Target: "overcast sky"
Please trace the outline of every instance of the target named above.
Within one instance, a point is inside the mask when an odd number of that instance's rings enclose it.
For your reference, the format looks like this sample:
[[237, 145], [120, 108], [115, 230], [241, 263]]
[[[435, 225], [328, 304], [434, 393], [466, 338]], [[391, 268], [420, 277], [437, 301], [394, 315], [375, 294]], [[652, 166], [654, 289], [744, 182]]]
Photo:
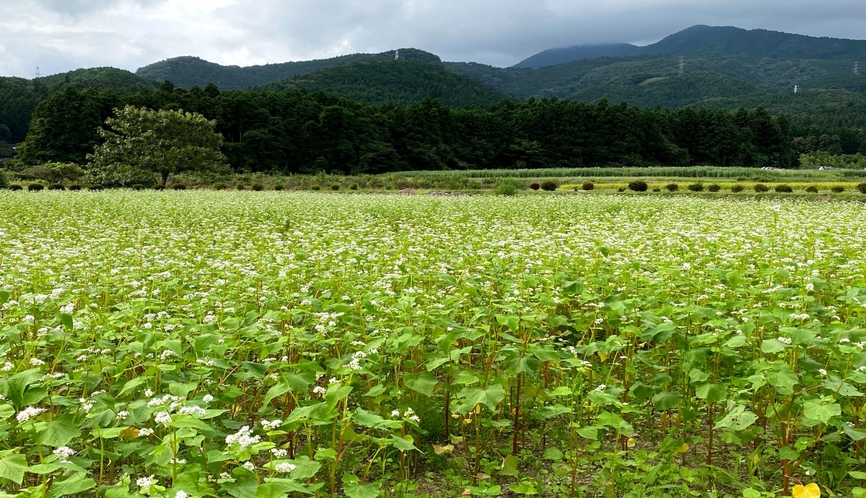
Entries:
[[544, 49], [581, 44], [617, 42], [648, 44], [695, 24], [722, 25], [775, 30], [808, 35], [866, 39], [866, 3], [862, 0], [541, 0], [87, 0], [0, 0], [0, 75], [32, 78], [38, 65], [43, 76], [83, 67], [111, 66], [130, 70], [171, 57], [191, 55], [222, 64], [249, 65], [313, 59], [359, 52], [380, 52], [405, 46], [431, 51], [447, 61], [471, 61], [506, 67]]

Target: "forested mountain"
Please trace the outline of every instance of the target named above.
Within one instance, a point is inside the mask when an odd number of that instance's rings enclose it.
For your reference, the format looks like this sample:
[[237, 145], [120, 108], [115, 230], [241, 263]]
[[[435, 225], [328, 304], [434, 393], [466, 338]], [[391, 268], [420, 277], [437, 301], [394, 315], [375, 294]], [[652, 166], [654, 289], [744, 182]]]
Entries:
[[266, 91], [306, 90], [311, 92], [318, 91], [360, 102], [372, 104], [406, 105], [422, 101], [426, 98], [436, 99], [446, 106], [453, 107], [473, 106], [488, 107], [499, 103], [506, 95], [460, 74], [448, 70], [439, 63], [431, 63], [408, 59], [392, 60], [371, 59], [311, 73], [264, 86], [258, 89]]
[[361, 61], [378, 60], [393, 60], [397, 58], [405, 60], [416, 60], [424, 62], [439, 62], [439, 58], [433, 54], [410, 48], [376, 54], [353, 54], [324, 59], [242, 67], [238, 66], [226, 66], [206, 61], [197, 57], [178, 57], [161, 61], [138, 69], [135, 73], [141, 77], [159, 81], [170, 81], [179, 87], [190, 88], [197, 85], [203, 88], [209, 83], [213, 83], [223, 90], [234, 90], [262, 86], [296, 76]]
[[582, 45], [560, 48], [554, 48], [543, 51], [528, 58], [513, 66], [515, 68], [529, 68], [536, 69], [541, 67], [550, 66], [566, 63], [578, 60], [608, 57], [630, 56], [640, 53], [641, 48], [635, 45], [624, 43], [616, 44]]
[[852, 40], [823, 37], [813, 37], [759, 29], [749, 30], [733, 27], [717, 27], [697, 25], [671, 35], [656, 43], [643, 47], [639, 53], [670, 56], [735, 57], [747, 61], [758, 61], [765, 58], [777, 60], [854, 60], [866, 58], [866, 40]]

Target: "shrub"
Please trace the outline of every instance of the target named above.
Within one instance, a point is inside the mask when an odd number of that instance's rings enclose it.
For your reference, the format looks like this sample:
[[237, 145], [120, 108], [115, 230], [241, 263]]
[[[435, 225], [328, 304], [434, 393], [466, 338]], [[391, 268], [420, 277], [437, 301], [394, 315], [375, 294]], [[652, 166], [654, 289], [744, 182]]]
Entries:
[[655, 192], [661, 192], [661, 188], [653, 188], [652, 191]]
[[539, 190], [540, 186], [540, 184], [536, 183], [531, 183], [529, 187], [530, 189], [535, 190]]
[[0, 189], [4, 189], [9, 187], [8, 180], [4, 172], [0, 170]]
[[92, 184], [88, 186], [88, 189], [91, 191], [100, 191], [104, 189], [103, 185], [99, 184]]
[[718, 192], [721, 190], [721, 186], [717, 184], [712, 184], [708, 186], [707, 189], [710, 192]]
[[358, 183], [352, 183], [349, 188], [352, 190], [358, 190], [360, 187]]
[[860, 193], [865, 194], [866, 194], [866, 183], [858, 183], [860, 184], [856, 185], [856, 188]]
[[664, 186], [666, 187], [664, 188], [670, 192], [675, 192], [679, 190], [679, 185], [675, 183], [671, 183]]
[[245, 185], [241, 183], [240, 183], [236, 185], [236, 190], [242, 191], [240, 190], [245, 190]]
[[731, 187], [731, 191], [735, 193], [738, 193], [743, 191], [744, 189], [745, 188], [741, 185], [735, 185]]
[[512, 178], [505, 178], [500, 181], [497, 186], [495, 190], [495, 194], [499, 195], [512, 196], [516, 195], [521, 186], [518, 181]]
[[71, 184], [68, 188], [68, 190], [73, 191], [78, 191], [82, 190], [82, 185], [78, 184]]
[[186, 189], [186, 185], [184, 184], [174, 184], [172, 187], [172, 189], [177, 190], [184, 190]]
[[40, 191], [44, 189], [43, 185], [39, 183], [32, 183], [27, 185], [27, 190], [30, 191]]
[[133, 184], [132, 186], [131, 184], [131, 189], [136, 190], [142, 190], [145, 188], [143, 184]]
[[21, 185], [13, 184], [14, 185], [9, 185], [8, 188], [10, 190], [16, 191], [21, 190], [23, 189]]
[[806, 192], [811, 193], [818, 193], [819, 190], [817, 186], [813, 185], [809, 185], [805, 190]]
[[618, 192], [624, 192], [625, 190], [625, 188], [624, 187], [620, 187], [619, 189], [618, 187]]
[[587, 191], [595, 190], [594, 189], [594, 183], [590, 182], [584, 182], [582, 186], [582, 190]]
[[335, 183], [336, 184], [332, 184], [330, 188], [332, 189], [330, 190], [336, 191], [340, 190], [340, 185]]
[[694, 183], [687, 186], [688, 190], [694, 192], [702, 192], [704, 189], [704, 185], [701, 183]]
[[48, 186], [49, 191], [50, 190], [65, 190], [65, 187], [61, 184], [52, 184]]
[[274, 185], [273, 190], [278, 191], [280, 191], [284, 189], [284, 187], [283, 185], [278, 183]]
[[769, 187], [763, 184], [759, 183], [755, 184], [753, 188], [755, 192], [760, 193], [769, 191]]
[[831, 191], [835, 193], [841, 193], [845, 191], [844, 187], [836, 185], [831, 188]]
[[310, 186], [312, 187], [309, 188], [314, 191], [319, 191], [321, 188], [318, 184]]
[[541, 183], [540, 187], [542, 190], [549, 191], [554, 191], [558, 188], [558, 184], [555, 181], [551, 180], [546, 180]]
[[260, 183], [253, 183], [251, 187], [253, 191], [260, 191], [264, 190], [264, 185]]
[[637, 192], [643, 192], [647, 191], [649, 187], [646, 181], [640, 180], [633, 180], [628, 185], [628, 189]]
[[227, 184], [223, 182], [218, 182], [213, 184], [213, 189], [218, 190], [223, 190], [227, 188]]
[[783, 184], [779, 184], [781, 185], [776, 185], [774, 189], [776, 192], [783, 193], [791, 193], [793, 192], [793, 188], [791, 186]]

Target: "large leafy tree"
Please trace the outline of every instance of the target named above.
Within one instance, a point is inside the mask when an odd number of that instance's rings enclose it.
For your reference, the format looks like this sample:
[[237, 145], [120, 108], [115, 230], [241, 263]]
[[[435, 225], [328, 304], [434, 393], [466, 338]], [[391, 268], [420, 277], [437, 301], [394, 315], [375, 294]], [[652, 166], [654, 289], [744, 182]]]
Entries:
[[89, 174], [97, 181], [108, 184], [124, 185], [135, 182], [147, 175], [158, 175], [161, 186], [165, 186], [170, 175], [187, 171], [211, 171], [223, 169], [226, 161], [220, 151], [223, 137], [214, 131], [216, 123], [199, 114], [170, 110], [155, 110], [127, 106], [115, 111], [115, 116], [105, 120], [107, 128], [98, 130], [104, 141], [89, 158]]

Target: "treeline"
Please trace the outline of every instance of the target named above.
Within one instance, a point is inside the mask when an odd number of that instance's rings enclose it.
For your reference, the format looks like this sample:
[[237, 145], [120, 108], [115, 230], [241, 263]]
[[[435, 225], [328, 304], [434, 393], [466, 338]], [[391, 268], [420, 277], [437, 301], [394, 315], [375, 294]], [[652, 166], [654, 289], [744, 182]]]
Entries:
[[489, 108], [449, 108], [433, 99], [401, 107], [367, 105], [319, 93], [294, 90], [285, 92], [219, 91], [214, 85], [185, 91], [167, 83], [158, 90], [125, 94], [68, 88], [41, 102], [34, 113], [31, 129], [16, 161], [22, 165], [51, 161], [84, 164], [87, 156], [99, 142], [98, 129], [115, 108], [131, 105], [156, 109], [179, 109], [199, 113], [214, 121], [225, 140], [223, 151], [235, 171], [248, 172], [357, 174], [412, 170], [536, 168], [557, 167], [680, 165], [758, 166], [791, 167], [797, 165], [791, 126], [785, 116], [774, 118], [764, 110], [728, 112], [723, 110], [650, 110], [602, 102], [591, 104], [555, 99], [530, 100], [520, 103], [507, 100]]

